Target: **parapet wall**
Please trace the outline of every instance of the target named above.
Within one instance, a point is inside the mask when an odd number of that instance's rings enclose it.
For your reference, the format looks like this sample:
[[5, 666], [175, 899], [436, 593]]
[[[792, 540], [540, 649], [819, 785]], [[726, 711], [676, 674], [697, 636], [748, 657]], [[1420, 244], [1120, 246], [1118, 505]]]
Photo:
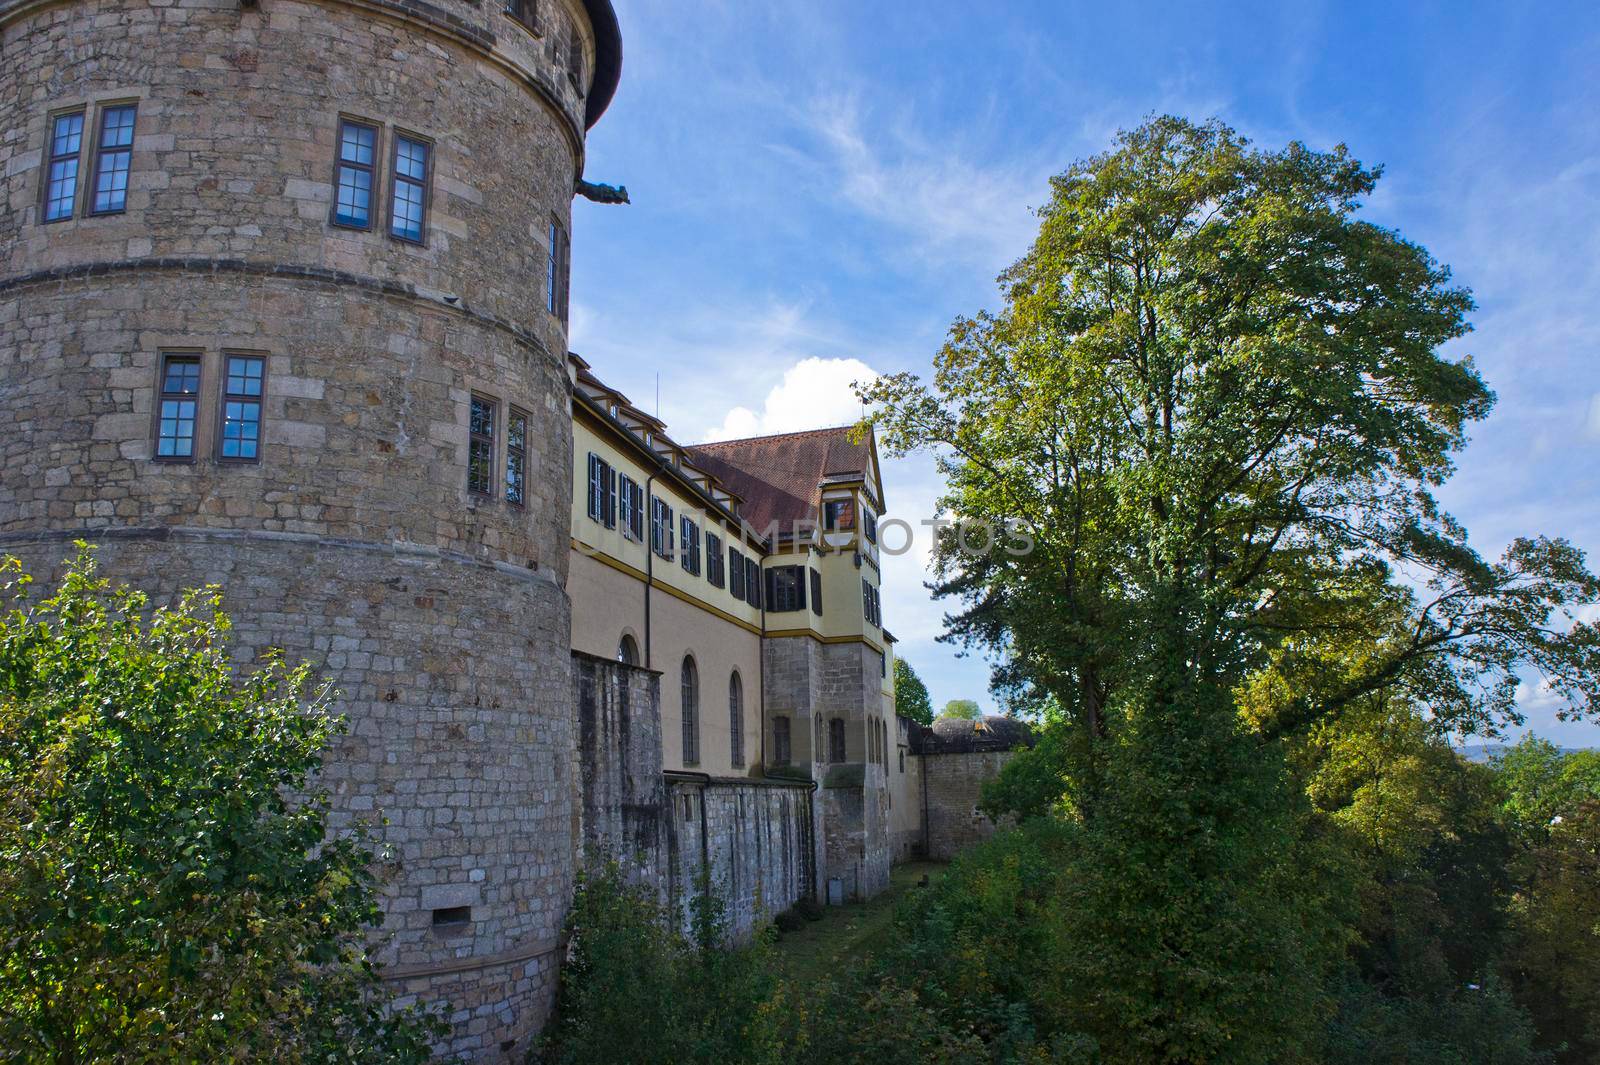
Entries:
[[811, 893], [811, 787], [807, 784], [717, 779], [698, 781], [675, 775], [670, 787], [671, 807], [667, 885], [674, 908], [682, 914], [685, 929], [692, 927], [694, 900], [707, 885], [721, 903], [727, 936], [734, 942], [747, 942], [763, 924]]
[[728, 933], [736, 942], [748, 939], [762, 923], [810, 894], [815, 877], [811, 785], [807, 782], [717, 778], [691, 773], [662, 773], [660, 673], [581, 653], [573, 652], [578, 763], [574, 800], [580, 863], [617, 860], [633, 882], [652, 886], [660, 900], [680, 914], [686, 930], [691, 924], [694, 899], [706, 884], [722, 902]]

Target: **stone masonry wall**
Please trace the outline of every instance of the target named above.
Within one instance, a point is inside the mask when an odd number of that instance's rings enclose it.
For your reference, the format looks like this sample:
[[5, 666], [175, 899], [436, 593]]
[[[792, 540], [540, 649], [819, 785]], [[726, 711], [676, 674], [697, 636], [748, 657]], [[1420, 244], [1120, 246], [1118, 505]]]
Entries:
[[984, 783], [996, 776], [1014, 753], [1010, 751], [927, 754], [919, 756], [925, 778], [928, 859], [947, 862], [965, 848], [989, 838], [995, 833], [997, 825], [977, 809]]
[[[556, 646], [566, 632], [564, 595], [545, 574], [480, 563], [427, 550], [365, 545], [301, 535], [170, 529], [151, 535], [127, 530], [95, 536], [102, 568], [168, 602], [183, 588], [215, 582], [233, 619], [236, 659], [243, 668], [275, 646], [293, 662], [309, 662], [338, 689], [336, 708], [349, 719], [349, 731], [329, 753], [322, 779], [335, 798], [334, 828], [364, 818], [396, 854], [384, 872], [379, 956], [397, 990], [450, 1006], [457, 1027], [452, 1049], [480, 1056], [519, 1039], [540, 1025], [552, 999], [556, 942], [571, 891], [571, 703], [566, 663], [536, 649]], [[72, 546], [58, 537], [10, 538], [0, 550], [19, 555], [43, 585]], [[436, 930], [431, 916], [435, 907], [471, 906], [470, 923]]]
[[660, 673], [575, 651], [573, 655], [579, 770], [575, 777], [575, 810], [579, 819], [576, 842], [583, 865], [616, 860], [632, 882], [656, 887], [661, 903], [667, 901], [666, 850], [667, 789], [662, 773]]
[[618, 861], [634, 881], [654, 888], [660, 900], [678, 914], [684, 930], [691, 928], [692, 903], [706, 884], [722, 902], [728, 935], [736, 942], [746, 941], [763, 923], [812, 893], [813, 869], [811, 786], [772, 780], [711, 778], [696, 774], [662, 774], [660, 674], [578, 652], [573, 653], [579, 764], [577, 786], [578, 846], [585, 862]]
[[[556, 33], [537, 40], [501, 12], [502, 4], [409, 2], [410, 17], [381, 17], [374, 9], [402, 14], [401, 4], [375, 0], [371, 7], [288, 0], [243, 10], [237, 0], [185, 0], [181, 3], [43, 3], [38, 0], [0, 0], [0, 205], [0, 272], [12, 275], [85, 263], [193, 256], [302, 264], [413, 284], [459, 297], [465, 306], [526, 325], [552, 350], [564, 350], [564, 328], [541, 303], [549, 218], [567, 222], [582, 149], [581, 96], [560, 68]], [[430, 233], [423, 247], [388, 239], [380, 194], [373, 201], [381, 222], [367, 232], [329, 226], [338, 123], [341, 115], [381, 125], [380, 179], [396, 127], [434, 142]], [[41, 165], [51, 113], [73, 107], [108, 101], [134, 101], [138, 107], [126, 213], [39, 225]]]
[[[585, 81], [567, 78], [568, 26], [575, 18], [586, 71], [594, 70], [593, 36], [578, 5], [544, 0], [549, 32], [537, 38], [491, 5], [461, 0], [276, 0], [258, 7], [233, 0], [0, 0], [0, 550], [20, 554], [44, 580], [77, 537], [98, 543], [105, 573], [164, 598], [206, 581], [223, 585], [245, 663], [274, 646], [316, 667], [338, 690], [352, 727], [326, 768], [340, 819], [388, 816], [380, 835], [395, 848], [378, 939], [388, 978], [410, 995], [451, 1004], [455, 1025], [446, 1048], [477, 1061], [516, 1060], [551, 1004], [558, 937], [572, 888], [575, 736], [566, 573], [572, 463], [565, 321], [547, 307], [543, 288], [552, 220], [569, 229], [574, 177], [582, 171]], [[90, 146], [104, 106], [137, 105], [125, 212], [88, 215], [84, 179], [73, 219], [45, 224], [41, 217], [46, 142], [53, 114], [81, 109]], [[225, 465], [216, 456], [226, 354], [262, 355], [266, 364], [260, 461]], [[164, 352], [201, 357], [194, 461], [165, 463], [154, 456], [159, 365]], [[331, 225], [337, 130], [342, 116], [379, 127], [371, 229]], [[426, 242], [404, 243], [387, 235], [391, 153], [398, 131], [432, 142]], [[499, 405], [491, 495], [467, 492], [468, 412], [474, 393]], [[505, 417], [513, 404], [528, 415], [524, 506], [505, 501]], [[434, 911], [464, 908], [469, 919], [439, 923]]]
[[716, 779], [705, 783], [676, 778], [670, 788], [671, 815], [668, 819], [669, 901], [681, 915], [686, 929], [692, 928], [693, 901], [706, 886], [722, 902], [725, 931], [732, 943], [747, 942], [757, 929], [802, 898], [811, 896], [811, 787], [783, 782]]

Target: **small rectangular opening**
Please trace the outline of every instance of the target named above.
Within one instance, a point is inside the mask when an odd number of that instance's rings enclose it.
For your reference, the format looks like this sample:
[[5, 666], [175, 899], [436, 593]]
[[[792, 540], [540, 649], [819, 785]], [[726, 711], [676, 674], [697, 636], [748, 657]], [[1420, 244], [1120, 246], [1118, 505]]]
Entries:
[[472, 919], [470, 906], [459, 906], [434, 909], [432, 913], [432, 923], [435, 928], [464, 925], [470, 923]]

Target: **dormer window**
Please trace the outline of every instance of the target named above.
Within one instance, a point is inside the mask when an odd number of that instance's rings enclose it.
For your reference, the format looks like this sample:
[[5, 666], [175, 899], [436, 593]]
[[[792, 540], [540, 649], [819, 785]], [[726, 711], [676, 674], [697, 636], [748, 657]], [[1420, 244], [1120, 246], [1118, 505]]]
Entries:
[[829, 532], [844, 531], [853, 531], [856, 527], [856, 516], [855, 501], [849, 497], [824, 501], [824, 529]]

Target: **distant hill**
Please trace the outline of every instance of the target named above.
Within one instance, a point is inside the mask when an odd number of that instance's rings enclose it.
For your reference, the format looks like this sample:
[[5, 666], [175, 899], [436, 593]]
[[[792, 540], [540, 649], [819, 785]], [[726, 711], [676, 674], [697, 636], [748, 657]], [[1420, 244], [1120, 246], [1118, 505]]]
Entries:
[[[1487, 763], [1511, 748], [1511, 744], [1494, 742], [1486, 743], [1466, 744], [1455, 749], [1467, 760], [1478, 763]], [[1596, 748], [1558, 747], [1558, 751], [1564, 756], [1584, 750], [1591, 750]]]

